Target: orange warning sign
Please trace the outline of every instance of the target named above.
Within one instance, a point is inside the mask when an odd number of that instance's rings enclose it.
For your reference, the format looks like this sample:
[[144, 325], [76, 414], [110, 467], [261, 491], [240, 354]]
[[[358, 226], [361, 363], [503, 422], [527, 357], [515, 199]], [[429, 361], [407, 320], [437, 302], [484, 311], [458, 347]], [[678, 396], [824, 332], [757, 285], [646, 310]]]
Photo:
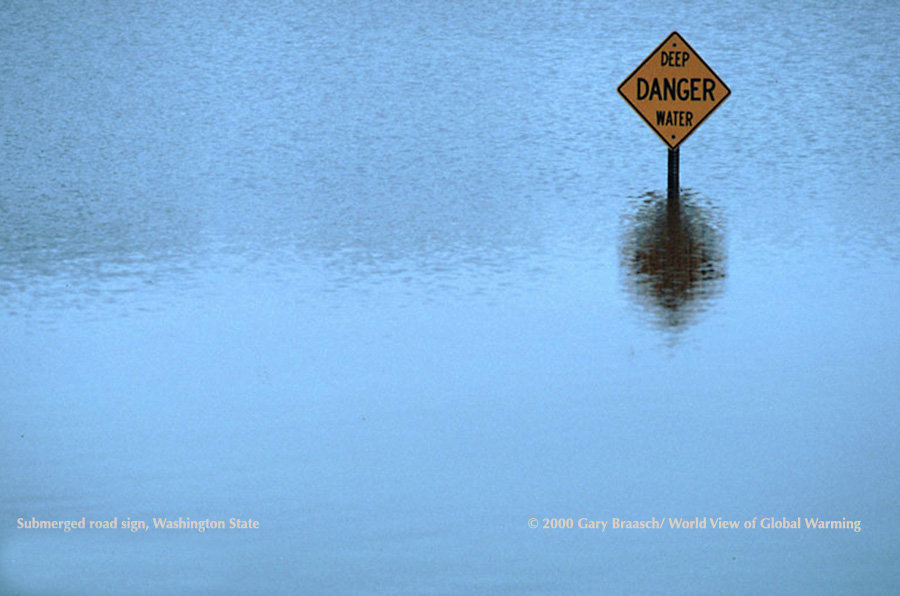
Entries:
[[677, 32], [673, 32], [632, 72], [618, 88], [619, 93], [671, 149], [678, 147], [730, 94], [730, 90], [705, 62]]

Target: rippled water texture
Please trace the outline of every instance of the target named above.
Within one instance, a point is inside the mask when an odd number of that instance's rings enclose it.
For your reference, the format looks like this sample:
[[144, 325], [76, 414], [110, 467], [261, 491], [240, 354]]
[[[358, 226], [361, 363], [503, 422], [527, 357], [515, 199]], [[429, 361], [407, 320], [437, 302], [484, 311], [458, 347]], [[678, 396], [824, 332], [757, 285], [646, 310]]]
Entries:
[[[526, 2], [131, 3], [13, 2], [0, 8], [0, 592], [24, 595], [322, 593], [888, 593], [900, 591], [897, 449], [900, 264], [900, 134], [896, 123], [900, 14], [892, 2], [778, 4]], [[680, 147], [682, 200], [666, 202], [666, 148], [615, 91], [620, 82], [673, 30], [677, 30], [730, 87], [733, 95]], [[529, 518], [647, 519], [857, 519], [862, 531], [776, 529], [612, 531], [530, 529]], [[28, 530], [16, 522], [33, 519], [256, 519], [258, 531]]]

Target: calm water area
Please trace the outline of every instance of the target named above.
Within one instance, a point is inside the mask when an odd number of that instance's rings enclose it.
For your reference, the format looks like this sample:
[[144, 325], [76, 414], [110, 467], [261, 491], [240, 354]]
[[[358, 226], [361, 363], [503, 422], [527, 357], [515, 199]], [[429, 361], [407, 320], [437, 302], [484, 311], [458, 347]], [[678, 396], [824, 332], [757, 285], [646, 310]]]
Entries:
[[[900, 100], [900, 13], [895, 2], [492, 2], [445, 1], [0, 2], [0, 595], [303, 594], [900, 593], [900, 452], [896, 436], [900, 415]], [[666, 207], [666, 148], [615, 89], [670, 32], [677, 30], [728, 85], [733, 94], [681, 147], [682, 202], [677, 212]], [[257, 529], [157, 529], [154, 520], [257, 520]], [[30, 529], [17, 520], [117, 520], [118, 529]], [[671, 528], [672, 519], [738, 521], [737, 529]], [[805, 519], [860, 521], [860, 529], [808, 528]], [[612, 529], [614, 520], [666, 520], [660, 529]], [[574, 519], [574, 528], [546, 529], [544, 519]], [[802, 528], [764, 528], [771, 520], [802, 520]], [[609, 521], [606, 530], [578, 528], [580, 519]], [[150, 530], [127, 531], [128, 521], [145, 521]]]

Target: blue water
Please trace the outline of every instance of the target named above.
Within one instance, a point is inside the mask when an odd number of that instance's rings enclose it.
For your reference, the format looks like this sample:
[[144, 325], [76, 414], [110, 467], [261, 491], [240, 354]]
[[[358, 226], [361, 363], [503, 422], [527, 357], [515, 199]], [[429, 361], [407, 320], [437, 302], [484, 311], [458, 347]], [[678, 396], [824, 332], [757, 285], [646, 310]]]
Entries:
[[[21, 595], [323, 593], [888, 593], [900, 590], [898, 488], [900, 229], [900, 135], [896, 126], [900, 17], [892, 3], [749, 5], [703, 2], [656, 4], [398, 2], [106, 4], [5, 2], [0, 14], [0, 592]], [[674, 29], [680, 32], [732, 90], [732, 95], [681, 148], [682, 202], [676, 213], [666, 207], [666, 148], [615, 91], [619, 83]], [[18, 528], [30, 519], [258, 519], [257, 530], [59, 530]], [[756, 528], [679, 530], [531, 529], [529, 518], [650, 520], [654, 518], [757, 520]], [[761, 529], [759, 519], [860, 520], [861, 530]]]

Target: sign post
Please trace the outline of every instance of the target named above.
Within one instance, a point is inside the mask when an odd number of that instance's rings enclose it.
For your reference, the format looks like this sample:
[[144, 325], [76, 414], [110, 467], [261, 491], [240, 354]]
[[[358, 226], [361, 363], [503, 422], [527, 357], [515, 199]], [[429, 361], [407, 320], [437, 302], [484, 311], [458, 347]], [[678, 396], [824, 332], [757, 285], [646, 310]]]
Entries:
[[680, 191], [679, 168], [679, 147], [668, 149], [668, 174], [667, 195], [669, 201], [678, 201]]
[[670, 201], [677, 201], [680, 190], [679, 171], [679, 147], [730, 94], [730, 90], [697, 53], [677, 32], [673, 32], [619, 85], [618, 92], [668, 147], [668, 196]]

